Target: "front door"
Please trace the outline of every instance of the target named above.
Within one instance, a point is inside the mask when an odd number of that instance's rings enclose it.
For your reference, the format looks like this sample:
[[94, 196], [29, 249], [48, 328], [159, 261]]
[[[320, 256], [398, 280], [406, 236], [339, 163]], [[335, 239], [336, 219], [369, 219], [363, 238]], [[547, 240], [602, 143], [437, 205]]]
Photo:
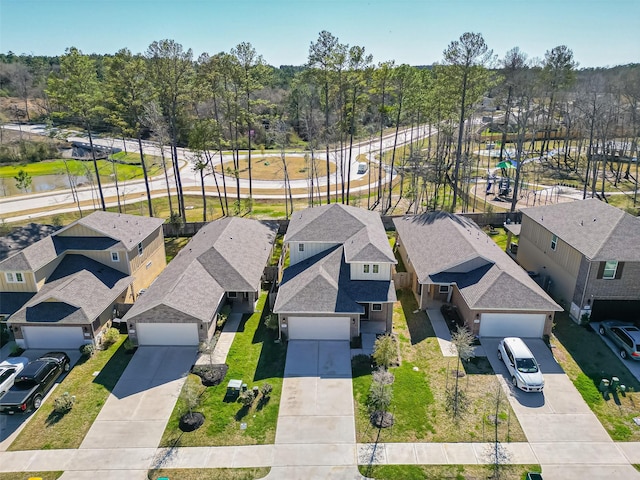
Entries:
[[362, 317], [360, 318], [363, 320], [369, 320], [369, 318], [370, 304], [366, 303], [367, 304], [363, 304], [364, 309], [364, 313]]

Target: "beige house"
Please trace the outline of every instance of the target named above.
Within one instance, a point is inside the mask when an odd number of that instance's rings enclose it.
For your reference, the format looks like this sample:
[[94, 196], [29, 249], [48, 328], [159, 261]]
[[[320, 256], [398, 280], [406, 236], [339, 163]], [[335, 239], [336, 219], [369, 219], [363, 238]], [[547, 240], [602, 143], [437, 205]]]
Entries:
[[463, 217], [443, 212], [433, 212], [415, 216], [407, 216], [394, 219], [398, 237], [396, 244], [404, 264], [412, 279], [412, 290], [421, 309], [436, 309], [446, 302], [456, 305], [465, 324], [474, 335], [492, 337], [516, 336], [521, 337], [539, 337], [550, 334], [555, 311], [563, 311], [527, 274], [472, 221]]
[[574, 320], [579, 320], [585, 313], [595, 320], [610, 318], [633, 320], [639, 318], [640, 302], [640, 219], [597, 199], [577, 201], [524, 209], [522, 213], [522, 224], [517, 255], [517, 260], [524, 268], [537, 274], [549, 293], [566, 309]]
[[364, 209], [338, 204], [333, 204], [297, 211], [292, 215], [284, 241], [290, 260], [279, 286], [273, 311], [278, 314], [280, 335], [290, 340], [350, 340], [360, 335], [362, 329], [369, 331], [390, 332], [392, 328], [393, 303], [396, 299], [395, 288], [392, 278], [392, 268], [396, 262], [379, 214]]
[[0, 296], [3, 312], [18, 344], [26, 348], [74, 348], [86, 343], [98, 342], [104, 326], [113, 316], [114, 306], [119, 303], [132, 303], [141, 291], [151, 284], [166, 265], [162, 224], [162, 219], [98, 211], [34, 243], [0, 262]]

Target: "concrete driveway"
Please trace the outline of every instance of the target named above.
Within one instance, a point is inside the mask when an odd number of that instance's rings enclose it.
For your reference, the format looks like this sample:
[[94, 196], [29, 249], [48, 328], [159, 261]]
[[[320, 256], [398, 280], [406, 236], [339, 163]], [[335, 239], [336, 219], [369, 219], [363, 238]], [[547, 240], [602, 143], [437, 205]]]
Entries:
[[138, 349], [102, 408], [97, 418], [81, 444], [80, 449], [117, 448], [153, 448], [157, 447], [176, 402], [187, 375], [196, 358], [196, 347], [155, 347], [145, 346]]
[[345, 341], [291, 341], [288, 346], [284, 380], [276, 434], [273, 468], [269, 478], [314, 478], [307, 475], [328, 475], [338, 478], [344, 474], [353, 479], [356, 472], [352, 469], [356, 464], [354, 409], [351, 376], [350, 345]]
[[523, 339], [538, 361], [545, 380], [545, 387], [542, 393], [524, 392], [513, 387], [507, 370], [503, 362], [497, 358], [497, 349], [500, 338], [483, 338], [481, 341], [487, 353], [489, 361], [508, 394], [509, 401], [538, 460], [542, 466], [545, 480], [562, 479], [562, 480], [581, 479], [580, 472], [584, 473], [585, 467], [594, 473], [602, 470], [603, 477], [597, 475], [589, 478], [607, 478], [614, 472], [624, 474], [626, 478], [638, 478], [638, 473], [629, 463], [622, 451], [616, 446], [554, 358], [552, 352], [541, 339]]
[[[598, 334], [604, 342], [612, 351], [624, 367], [626, 367], [633, 376], [640, 382], [640, 361], [628, 359], [624, 360], [620, 358], [619, 353], [620, 349], [609, 337], [602, 335]], [[595, 332], [598, 332], [600, 322], [592, 322], [591, 325]]]

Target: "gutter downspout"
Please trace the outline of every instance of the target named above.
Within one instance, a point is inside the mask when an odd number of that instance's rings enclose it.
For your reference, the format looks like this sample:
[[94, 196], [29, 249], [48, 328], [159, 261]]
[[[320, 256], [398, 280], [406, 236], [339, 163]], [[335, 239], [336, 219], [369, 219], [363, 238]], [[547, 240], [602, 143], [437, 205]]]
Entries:
[[[580, 307], [581, 312], [584, 304], [584, 298], [586, 293], [586, 289], [588, 284], [589, 276], [590, 278], [590, 272], [592, 263], [589, 259], [589, 263], [587, 275], [585, 281], [585, 285], [583, 289]], [[591, 307], [593, 307], [592, 304]]]

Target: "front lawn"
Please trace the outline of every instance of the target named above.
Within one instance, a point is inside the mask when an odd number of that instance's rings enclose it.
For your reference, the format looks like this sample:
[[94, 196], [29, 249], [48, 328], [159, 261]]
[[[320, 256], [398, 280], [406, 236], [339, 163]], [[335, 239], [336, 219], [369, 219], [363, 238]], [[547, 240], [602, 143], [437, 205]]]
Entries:
[[[121, 334], [119, 340], [105, 351], [98, 351], [90, 358], [82, 357], [51, 395], [34, 415], [10, 446], [9, 450], [73, 449], [79, 447], [89, 429], [133, 355], [126, 353], [122, 345], [127, 336]], [[53, 412], [54, 400], [65, 392], [77, 398], [71, 411], [61, 416]]]
[[[640, 428], [634, 423], [633, 418], [638, 416], [638, 403], [640, 403], [640, 384], [630, 373], [619, 358], [604, 342], [597, 332], [574, 323], [565, 312], [555, 316], [554, 336], [551, 341], [554, 346], [554, 355], [580, 393], [614, 441], [640, 441]], [[610, 395], [606, 401], [597, 389], [602, 378], [611, 379], [612, 375], [618, 377], [621, 383], [633, 390], [625, 395]]]
[[[370, 466], [360, 466], [359, 470], [361, 474], [369, 478], [384, 480], [394, 480], [399, 479], [412, 480], [448, 479], [457, 480], [487, 478], [492, 478], [494, 471], [492, 465], [372, 465]], [[527, 472], [541, 472], [540, 465], [503, 465], [500, 469], [500, 478], [504, 480], [522, 480], [526, 478]]]
[[[200, 428], [192, 432], [184, 433], [179, 429], [179, 417], [187, 412], [184, 397], [180, 397], [173, 411], [161, 441], [161, 446], [211, 446], [269, 444], [274, 442], [283, 379], [286, 354], [286, 346], [282, 343], [274, 343], [275, 335], [264, 327], [264, 317], [267, 313], [266, 308], [266, 293], [262, 293], [255, 314], [243, 318], [227, 358], [229, 369], [225, 378], [221, 384], [203, 389], [200, 406], [193, 410], [204, 414], [205, 422]], [[234, 401], [225, 401], [228, 379], [242, 379], [249, 389], [268, 383], [273, 387], [268, 403], [260, 405], [256, 401], [249, 410]], [[186, 382], [200, 386], [200, 378], [190, 374]], [[186, 384], [182, 392], [189, 388]]]
[[[238, 468], [234, 469], [228, 468], [202, 469], [160, 469], [150, 471], [148, 477], [151, 480], [156, 480], [161, 478], [165, 478], [185, 480], [203, 480], [207, 479], [226, 480], [252, 480], [266, 477], [270, 470], [268, 467], [256, 467], [252, 468]], [[4, 480], [1, 476], [0, 480]]]
[[[493, 440], [494, 427], [490, 392], [496, 388], [498, 382], [488, 362], [482, 358], [474, 359], [464, 366], [467, 375], [459, 379], [459, 387], [469, 400], [469, 408], [455, 421], [446, 407], [447, 390], [453, 387], [455, 380], [456, 358], [444, 358], [425, 311], [417, 311], [417, 303], [409, 290], [400, 290], [394, 310], [393, 328], [399, 339], [401, 366], [390, 369], [396, 378], [393, 384], [393, 399], [390, 409], [395, 418], [395, 424], [390, 428], [379, 430], [371, 425], [367, 409], [367, 400], [372, 378], [368, 364], [356, 366], [353, 373], [353, 385], [355, 401], [357, 441], [363, 443], [378, 442], [489, 442]], [[499, 416], [499, 438], [501, 442], [514, 442], [527, 441], [503, 391]]]
[[43, 472], [0, 472], [0, 480], [25, 480], [25, 478], [37, 478], [43, 480], [55, 480], [59, 478], [65, 472], [59, 471], [47, 471]]

